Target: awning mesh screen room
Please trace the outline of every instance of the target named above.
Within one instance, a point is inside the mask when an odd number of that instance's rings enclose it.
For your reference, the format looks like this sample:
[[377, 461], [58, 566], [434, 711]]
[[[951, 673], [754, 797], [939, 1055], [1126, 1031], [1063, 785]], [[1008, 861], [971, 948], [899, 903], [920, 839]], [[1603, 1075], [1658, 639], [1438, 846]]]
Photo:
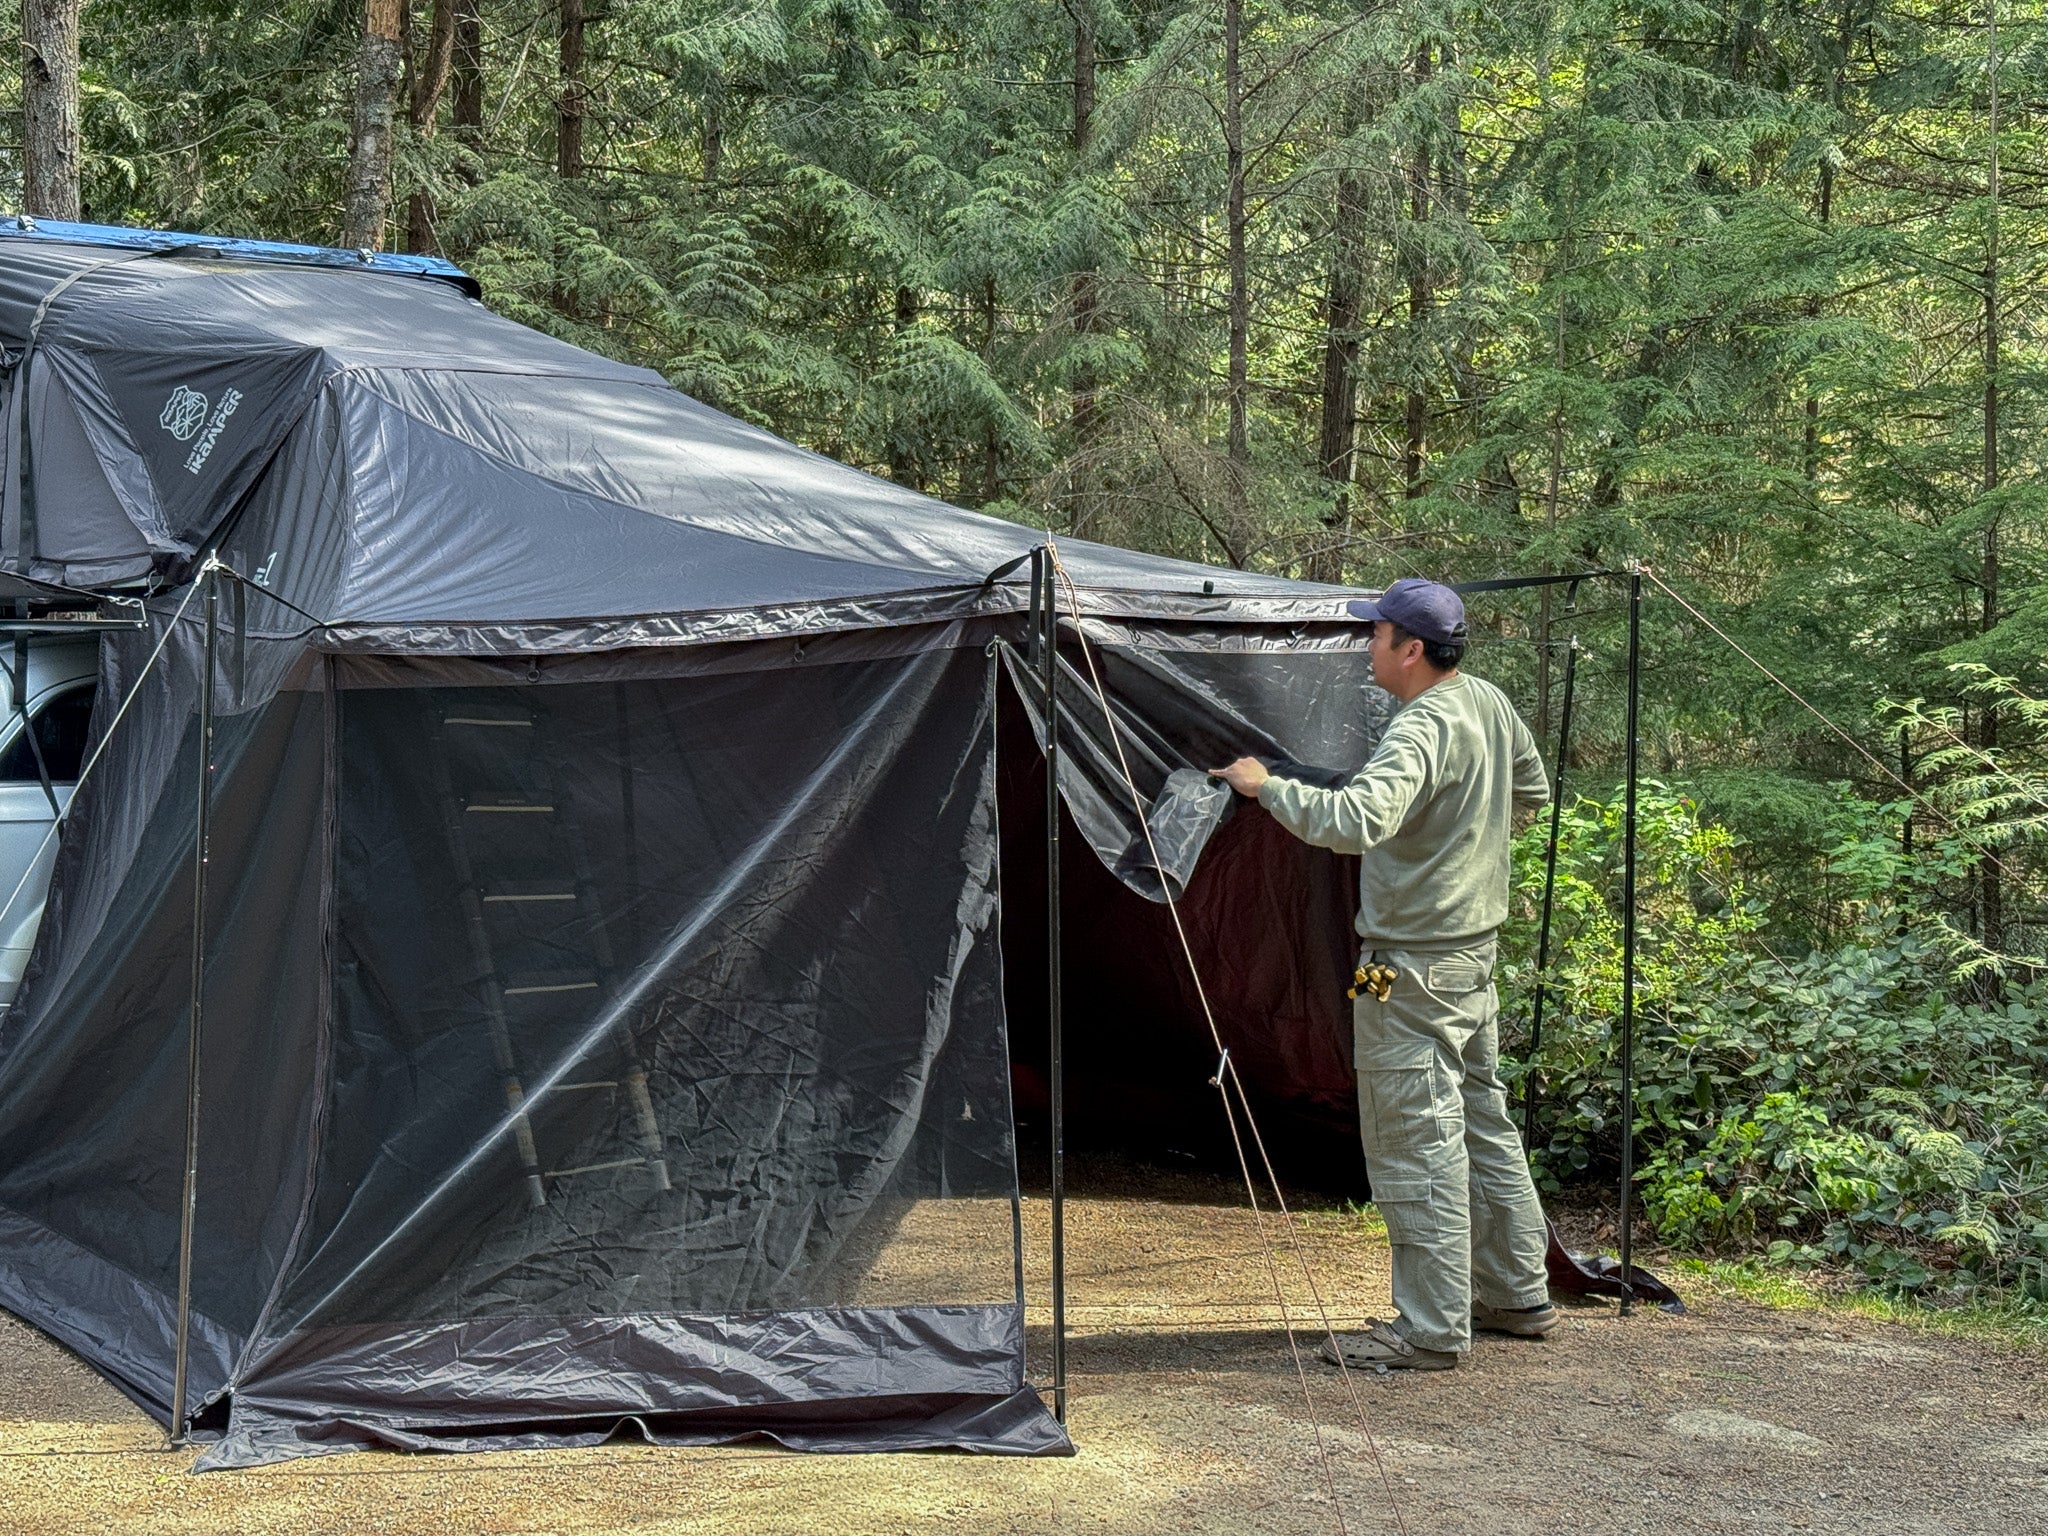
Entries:
[[[956, 508], [792, 446], [627, 368], [492, 316], [452, 268], [346, 263], [243, 243], [208, 254], [136, 232], [0, 228], [0, 572], [142, 595], [147, 627], [102, 635], [91, 772], [71, 800], [35, 954], [0, 1031], [0, 1302], [72, 1346], [159, 1416], [172, 1418], [194, 974], [202, 971], [188, 1396], [220, 1466], [362, 1445], [497, 1446], [592, 1441], [625, 1425], [678, 1441], [770, 1434], [792, 1446], [1060, 1453], [1069, 1443], [1026, 1377], [1005, 949], [1044, 941], [1031, 861], [1005, 858], [1000, 784], [1028, 770], [1043, 712], [1007, 655], [1026, 640], [1038, 531]], [[1266, 962], [1217, 979], [1212, 999], [1257, 1091], [1325, 1113], [1344, 1098], [1341, 1005], [1313, 980], [1342, 941], [1350, 896], [1325, 857], [1229, 834], [1250, 908], [1197, 867], [1225, 812], [1194, 773], [1229, 747], [1346, 767], [1364, 759], [1375, 717], [1342, 591], [1072, 541], [1060, 543], [1066, 806], [1111, 883], [1075, 972], [1158, 940], [1156, 896], [1179, 889], [1195, 923], [1264, 913]], [[1146, 1005], [1088, 1015], [1095, 1062], [1201, 1023], [1163, 986]], [[193, 901], [202, 702], [214, 719], [204, 922]], [[1132, 804], [1077, 646], [1092, 633], [1142, 803]], [[1137, 856], [1153, 815], [1173, 821], [1168, 870]], [[1033, 1055], [1043, 1002], [1014, 1021]]]

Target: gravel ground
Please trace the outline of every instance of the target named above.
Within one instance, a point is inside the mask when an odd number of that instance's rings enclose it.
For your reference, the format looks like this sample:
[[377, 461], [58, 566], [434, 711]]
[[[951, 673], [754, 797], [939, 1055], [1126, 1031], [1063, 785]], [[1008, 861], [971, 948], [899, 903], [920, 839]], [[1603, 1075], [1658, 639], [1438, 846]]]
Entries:
[[[807, 1457], [760, 1449], [670, 1450], [621, 1443], [590, 1450], [430, 1457], [366, 1454], [190, 1477], [191, 1452], [164, 1452], [153, 1424], [61, 1347], [0, 1313], [0, 1532], [15, 1536], [67, 1533], [372, 1533], [413, 1536], [790, 1531], [887, 1536], [944, 1524], [955, 1532], [1506, 1533], [1925, 1533], [2048, 1534], [2048, 1359], [1831, 1314], [1776, 1312], [1726, 1296], [1695, 1294], [1687, 1317], [1580, 1307], [1542, 1344], [1485, 1339], [1457, 1372], [1345, 1380], [1313, 1362], [1317, 1310], [1291, 1243], [1267, 1217], [1307, 1362], [1296, 1374], [1259, 1231], [1239, 1192], [1209, 1177], [1083, 1164], [1069, 1208], [1073, 1460], [1026, 1461], [942, 1455]], [[1322, 1209], [1296, 1219], [1299, 1250], [1340, 1326], [1386, 1304], [1385, 1244], [1369, 1221]], [[1028, 1202], [1032, 1256], [1043, 1262], [1046, 1206]], [[1042, 1326], [1032, 1336], [1041, 1378], [1050, 1343]]]

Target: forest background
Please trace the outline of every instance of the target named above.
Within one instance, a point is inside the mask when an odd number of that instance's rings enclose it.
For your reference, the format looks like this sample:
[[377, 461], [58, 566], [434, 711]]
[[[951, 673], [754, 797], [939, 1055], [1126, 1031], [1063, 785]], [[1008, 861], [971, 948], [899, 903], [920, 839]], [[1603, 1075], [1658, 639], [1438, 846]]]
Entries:
[[[0, 198], [40, 215], [446, 254], [480, 277], [493, 307], [594, 350], [657, 368], [687, 392], [811, 447], [943, 497], [1076, 536], [1348, 584], [1647, 565], [1644, 659], [1643, 1197], [1671, 1242], [1848, 1270], [1924, 1298], [2048, 1307], [2048, 891], [2037, 843], [2048, 808], [2042, 452], [2048, 216], [2048, 7], [2035, 0], [1416, 0], [1380, 5], [1301, 0], [379, 0], [27, 0]], [[1474, 597], [1474, 668], [1508, 687], [1554, 752], [1567, 650], [1579, 648], [1535, 1157], [1553, 1187], [1613, 1173], [1619, 764], [1625, 585]], [[1547, 826], [1520, 845], [1523, 903], [1510, 941], [1507, 1047], [1520, 1061], [1535, 989], [1533, 917]]]

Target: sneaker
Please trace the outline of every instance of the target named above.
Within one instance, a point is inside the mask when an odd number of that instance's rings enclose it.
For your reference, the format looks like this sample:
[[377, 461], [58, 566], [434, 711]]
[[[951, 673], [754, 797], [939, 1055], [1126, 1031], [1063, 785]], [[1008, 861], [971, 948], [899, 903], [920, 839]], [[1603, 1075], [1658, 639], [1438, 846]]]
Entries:
[[1343, 1368], [1369, 1369], [1378, 1372], [1397, 1370], [1448, 1370], [1457, 1367], [1459, 1357], [1453, 1352], [1431, 1350], [1414, 1345], [1386, 1324], [1369, 1318], [1367, 1332], [1325, 1341], [1320, 1356], [1326, 1363]]
[[1473, 1317], [1475, 1328], [1522, 1338], [1534, 1339], [1541, 1338], [1556, 1327], [1559, 1320], [1556, 1310], [1549, 1302], [1523, 1308], [1495, 1308], [1482, 1303], [1475, 1303]]

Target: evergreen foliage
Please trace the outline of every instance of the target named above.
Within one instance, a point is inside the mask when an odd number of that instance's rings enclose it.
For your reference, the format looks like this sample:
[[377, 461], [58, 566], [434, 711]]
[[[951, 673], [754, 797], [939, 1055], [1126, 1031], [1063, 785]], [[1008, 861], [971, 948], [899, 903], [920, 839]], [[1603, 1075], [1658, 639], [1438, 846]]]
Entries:
[[[2048, 1072], [2048, 982], [2015, 983], [1993, 1002], [1955, 992], [1953, 936], [1924, 898], [1971, 861], [1954, 837], [1905, 854], [1894, 833], [1897, 809], [1860, 801], [1840, 785], [1824, 815], [1825, 910], [1776, 913], [1751, 890], [1741, 841], [1703, 816], [1696, 803], [1653, 784], [1639, 808], [1641, 922], [1636, 1115], [1644, 1206], [1661, 1236], [1682, 1246], [1856, 1264], [1870, 1279], [1908, 1291], [1994, 1287], [2048, 1303], [2048, 1106], [2039, 1087]], [[1552, 1188], [1587, 1174], [1611, 1179], [1621, 1103], [1612, 1064], [1619, 984], [1614, 868], [1620, 859], [1620, 804], [1578, 798], [1561, 820], [1554, 936], [1543, 1044], [1535, 1063], [1541, 1106], [1532, 1147], [1540, 1178]], [[1533, 984], [1529, 900], [1540, 890], [1545, 827], [1527, 832], [1518, 851], [1524, 914], [1508, 931], [1506, 975], [1519, 985]]]

